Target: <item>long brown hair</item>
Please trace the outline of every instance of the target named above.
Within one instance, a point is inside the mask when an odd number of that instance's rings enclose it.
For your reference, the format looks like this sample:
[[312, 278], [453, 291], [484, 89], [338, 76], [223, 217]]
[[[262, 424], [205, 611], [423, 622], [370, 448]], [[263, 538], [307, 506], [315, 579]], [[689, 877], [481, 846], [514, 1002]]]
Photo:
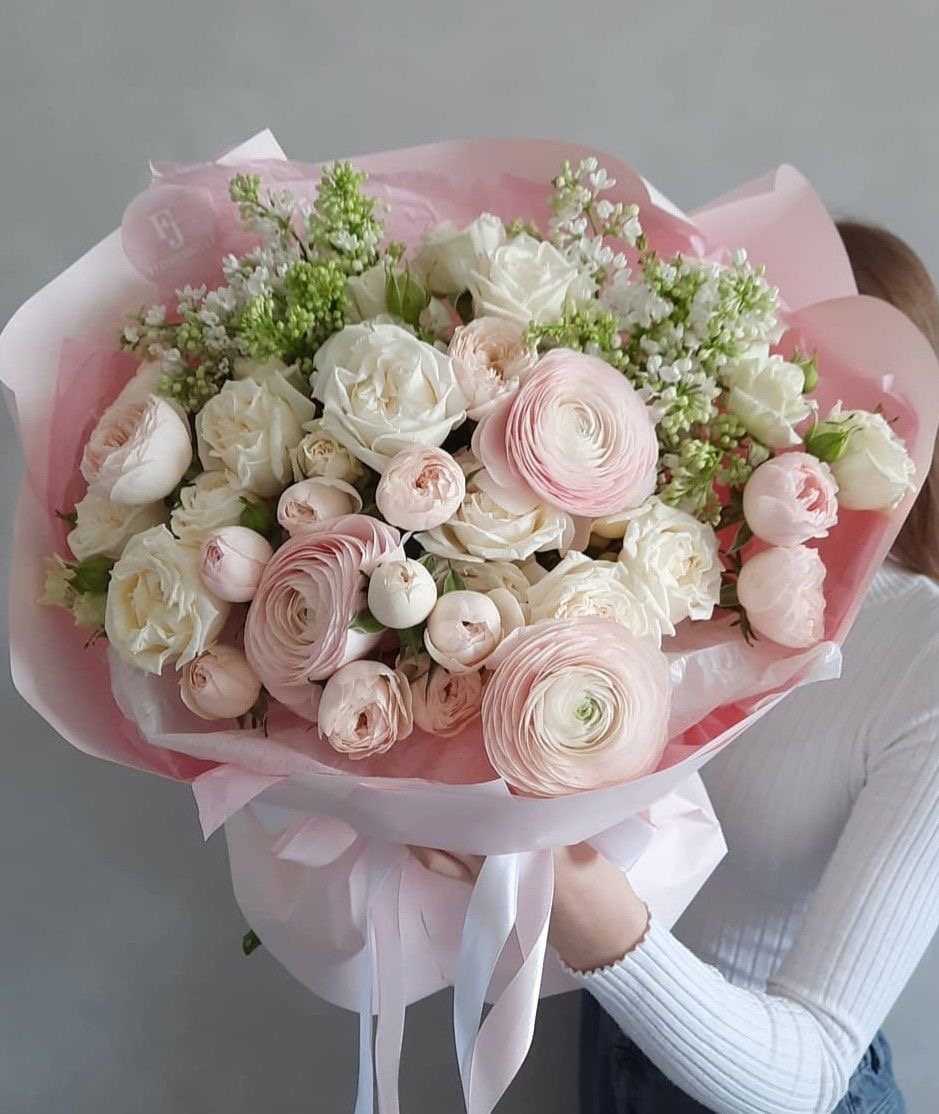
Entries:
[[[838, 228], [847, 251], [860, 293], [880, 298], [902, 311], [921, 330], [939, 355], [939, 294], [921, 259], [902, 239], [880, 227], [851, 220], [838, 221]], [[911, 570], [939, 580], [939, 438], [937, 448], [922, 489], [895, 543], [892, 555], [899, 562]]]

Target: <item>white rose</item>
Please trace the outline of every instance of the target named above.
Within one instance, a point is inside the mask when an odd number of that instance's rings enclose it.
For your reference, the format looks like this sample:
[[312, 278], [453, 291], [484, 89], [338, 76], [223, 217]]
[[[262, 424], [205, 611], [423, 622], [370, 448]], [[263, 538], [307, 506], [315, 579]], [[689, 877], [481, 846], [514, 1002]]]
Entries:
[[139, 505], [128, 505], [116, 504], [90, 490], [75, 507], [77, 520], [67, 539], [68, 545], [75, 558], [80, 561], [95, 555], [104, 555], [115, 560], [120, 556], [129, 540], [135, 535], [167, 521], [167, 510], [165, 504], [161, 502]]
[[[493, 560], [478, 562], [452, 560], [441, 567], [438, 575], [441, 579], [445, 579], [447, 572], [452, 569], [463, 581], [466, 588], [486, 594], [499, 590], [505, 590], [511, 593], [524, 607], [527, 603], [528, 594], [532, 579], [526, 574], [528, 567], [524, 568], [509, 561]], [[539, 567], [539, 574], [544, 572]], [[528, 565], [534, 565], [533, 561]]]
[[477, 268], [480, 259], [487, 258], [506, 241], [506, 232], [501, 220], [491, 214], [483, 214], [460, 231], [450, 222], [442, 223], [427, 236], [415, 256], [411, 269], [423, 286], [432, 293], [446, 297], [455, 298], [470, 287], [471, 273]]
[[480, 256], [470, 279], [476, 317], [487, 315], [515, 320], [524, 326], [532, 322], [543, 323], [559, 318], [567, 301], [579, 304], [591, 296], [590, 283], [568, 259], [550, 243], [523, 233], [511, 239], [487, 256]]
[[838, 484], [838, 502], [841, 507], [856, 510], [886, 511], [896, 506], [912, 488], [915, 468], [903, 442], [895, 433], [883, 415], [860, 410], [843, 410], [840, 401], [829, 415], [828, 422], [844, 423], [849, 432], [844, 456], [829, 465]]
[[384, 626], [394, 629], [401, 629], [414, 626], [426, 620], [435, 606], [438, 596], [437, 587], [429, 571], [415, 559], [383, 561], [370, 576], [367, 598], [370, 612]]
[[324, 404], [322, 426], [362, 462], [381, 474], [397, 453], [413, 446], [439, 447], [453, 428], [465, 420], [465, 399], [459, 389], [450, 358], [400, 326], [387, 322], [372, 322], [349, 326], [334, 335], [318, 351], [314, 360], [317, 372], [314, 396]]
[[198, 548], [184, 545], [173, 536], [167, 527], [161, 525], [134, 536], [111, 571], [105, 618], [105, 629], [109, 642], [126, 661], [147, 672], [160, 674], [167, 662], [177, 662], [179, 667], [192, 660], [217, 639], [228, 616], [229, 606], [209, 592], [201, 582], [199, 573], [200, 553]]
[[264, 496], [278, 494], [292, 479], [291, 452], [302, 439], [302, 422], [311, 421], [315, 413], [313, 405], [279, 375], [273, 375], [261, 383], [251, 378], [227, 381], [218, 394], [207, 401], [195, 420], [199, 455], [205, 471], [223, 470], [231, 484]]
[[304, 479], [319, 477], [338, 480], [354, 485], [365, 475], [365, 467], [345, 446], [340, 444], [323, 426], [322, 421], [318, 419], [304, 424], [304, 436], [291, 454], [293, 477], [296, 483]]
[[426, 551], [442, 557], [471, 562], [494, 561], [523, 561], [537, 552], [566, 548], [573, 537], [573, 521], [566, 513], [543, 503], [536, 502], [524, 512], [508, 506], [485, 471], [476, 473], [467, 485], [467, 493], [460, 507], [450, 520], [435, 529], [417, 534], [416, 538]]
[[192, 445], [188, 422], [175, 404], [158, 394], [142, 394], [142, 385], [132, 380], [125, 392], [103, 413], [84, 448], [81, 463], [81, 472], [90, 489], [116, 503], [140, 505], [156, 502], [170, 493], [181, 480], [192, 460]]
[[778, 356], [771, 356], [766, 345], [756, 345], [737, 359], [726, 364], [720, 371], [721, 381], [728, 390], [727, 407], [743, 424], [747, 432], [769, 447], [778, 448], [800, 444], [802, 439], [794, 428], [812, 413], [812, 407], [803, 397], [804, 375], [802, 369]]
[[218, 471], [202, 472], [194, 481], [181, 489], [178, 506], [170, 514], [170, 526], [175, 536], [187, 544], [200, 544], [211, 533], [220, 528], [238, 524], [244, 509], [244, 500], [249, 496], [245, 490], [231, 485], [225, 472]]
[[653, 596], [640, 585], [632, 584], [623, 567], [615, 562], [592, 560], [579, 552], [571, 552], [529, 590], [530, 620], [532, 624], [546, 619], [563, 618], [596, 617], [614, 621], [638, 636], [651, 638], [660, 645], [663, 632], [669, 631], [668, 619]]
[[233, 367], [233, 378], [237, 380], [252, 379], [260, 384], [276, 376], [282, 378], [288, 375], [291, 370], [289, 366], [277, 357], [272, 357], [265, 361], [260, 361], [245, 357], [235, 359]]
[[387, 313], [386, 291], [387, 272], [384, 263], [379, 263], [360, 274], [351, 276], [346, 282], [346, 293], [352, 306], [353, 320], [359, 322]]
[[701, 522], [688, 513], [668, 506], [655, 496], [639, 507], [627, 512], [623, 543], [618, 562], [628, 573], [630, 580], [661, 601], [671, 624], [676, 624], [687, 618], [701, 620], [710, 618], [719, 600], [722, 574], [716, 533], [710, 525]]

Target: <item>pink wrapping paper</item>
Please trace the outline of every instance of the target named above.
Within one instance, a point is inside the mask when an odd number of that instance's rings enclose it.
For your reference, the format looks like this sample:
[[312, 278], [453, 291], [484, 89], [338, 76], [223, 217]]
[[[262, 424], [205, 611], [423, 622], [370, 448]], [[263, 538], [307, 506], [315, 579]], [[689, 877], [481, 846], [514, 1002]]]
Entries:
[[[337, 756], [297, 719], [274, 715], [271, 736], [215, 728], [191, 715], [179, 702], [174, 678], [149, 678], [109, 658], [103, 645], [87, 650], [67, 614], [38, 606], [45, 554], [63, 546], [64, 530], [51, 512], [74, 502], [76, 463], [93, 413], [116, 394], [130, 367], [112, 348], [123, 311], [154, 300], [182, 281], [212, 281], [222, 252], [244, 250], [246, 242], [225, 193], [233, 166], [312, 195], [320, 168], [288, 161], [266, 132], [213, 164], [155, 167], [155, 184], [129, 207], [122, 230], [112, 234], [22, 307], [0, 336], [0, 373], [22, 436], [27, 466], [15, 526], [10, 612], [12, 676], [19, 691], [69, 742], [90, 754], [194, 784], [205, 834], [227, 822], [235, 893], [252, 926], [295, 976], [327, 998], [371, 1016], [374, 991], [393, 992], [377, 973], [376, 953], [394, 937], [403, 974], [392, 995], [401, 1006], [453, 980], [466, 894], [388, 851], [408, 842], [494, 856], [535, 856], [555, 846], [593, 838], [629, 869], [661, 919], [671, 924], [720, 858], [724, 844], [695, 772], [797, 683], [837, 676], [841, 642], [914, 497], [887, 517], [844, 512], [842, 524], [820, 547], [829, 570], [826, 641], [809, 651], [790, 652], [763, 642], [752, 648], [722, 624], [696, 624], [668, 648], [676, 685], [670, 742], [658, 772], [627, 785], [551, 800], [514, 798], [490, 770], [481, 742], [470, 733], [445, 744], [420, 734], [385, 757], [354, 763]], [[818, 353], [822, 412], [838, 398], [865, 408], [883, 401], [923, 477], [929, 462], [939, 413], [939, 367], [928, 343], [905, 317], [882, 302], [858, 297], [840, 237], [817, 197], [798, 172], [786, 166], [686, 217], [626, 165], [600, 156], [618, 182], [613, 200], [635, 201], [653, 246], [716, 258], [741, 245], [780, 288], [791, 330], [784, 343]], [[561, 143], [498, 140], [447, 143], [355, 159], [371, 176], [370, 190], [391, 204], [388, 235], [411, 243], [442, 219], [464, 224], [482, 211], [545, 220], [547, 183], [562, 160], [596, 153]], [[507, 951], [486, 992], [509, 993], [526, 957]], [[386, 1083], [396, 1063], [386, 1028], [376, 1053], [386, 1080], [382, 1110], [395, 1108]], [[561, 971], [549, 960], [543, 992], [564, 987]], [[495, 1069], [496, 1090], [513, 1072], [513, 1060]], [[488, 1099], [470, 1100], [470, 1110], [486, 1110]], [[515, 1054], [526, 1037], [515, 1033]]]

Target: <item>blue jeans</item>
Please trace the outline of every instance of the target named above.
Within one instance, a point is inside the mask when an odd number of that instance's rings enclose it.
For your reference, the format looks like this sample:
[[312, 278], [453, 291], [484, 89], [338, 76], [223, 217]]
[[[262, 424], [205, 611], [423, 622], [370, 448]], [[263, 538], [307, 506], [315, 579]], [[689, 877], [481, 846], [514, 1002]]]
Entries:
[[[584, 991], [580, 1047], [579, 1114], [705, 1114], [709, 1109], [688, 1096], [667, 1079], [599, 1006], [590, 994]], [[878, 1033], [852, 1076], [848, 1091], [833, 1114], [904, 1114], [906, 1107], [893, 1075], [889, 1045], [883, 1035]]]

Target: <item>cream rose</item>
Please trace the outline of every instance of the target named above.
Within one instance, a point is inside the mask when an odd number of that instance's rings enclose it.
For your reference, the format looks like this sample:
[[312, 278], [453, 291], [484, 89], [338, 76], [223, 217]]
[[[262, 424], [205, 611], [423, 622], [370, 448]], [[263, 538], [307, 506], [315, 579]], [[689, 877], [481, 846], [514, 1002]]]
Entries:
[[123, 395], [104, 411], [84, 448], [80, 470], [91, 491], [116, 503], [138, 505], [153, 503], [167, 496], [182, 479], [192, 460], [192, 443], [188, 424], [179, 408], [167, 399], [155, 394], [139, 397], [132, 391]]
[[721, 381], [728, 391], [726, 408], [743, 423], [747, 432], [772, 449], [800, 444], [802, 439], [794, 429], [812, 413], [812, 407], [803, 397], [804, 375], [802, 369], [778, 356], [770, 356], [767, 345], [756, 345], [737, 359], [726, 364], [720, 371]]
[[179, 503], [170, 514], [170, 527], [177, 538], [188, 544], [199, 544], [212, 532], [223, 527], [239, 524], [246, 500], [254, 499], [245, 490], [231, 485], [226, 474], [220, 471], [202, 472], [193, 483], [182, 488], [179, 495]]
[[409, 685], [405, 676], [376, 661], [356, 661], [342, 667], [328, 680], [323, 690], [318, 711], [318, 730], [334, 749], [352, 759], [360, 759], [387, 752], [396, 742], [408, 736], [413, 728], [412, 700]]
[[848, 432], [844, 454], [829, 465], [838, 484], [838, 501], [842, 507], [854, 510], [885, 511], [897, 506], [911, 488], [915, 469], [902, 440], [896, 435], [883, 415], [860, 410], [843, 410], [840, 401], [829, 415], [827, 421], [844, 425]]
[[494, 317], [480, 317], [455, 330], [448, 349], [460, 387], [468, 401], [468, 418], [477, 421], [503, 398], [517, 390], [521, 379], [535, 364], [537, 355], [524, 344], [524, 328], [515, 321]]
[[228, 616], [229, 605], [207, 590], [199, 578], [199, 548], [184, 545], [174, 537], [166, 526], [161, 525], [137, 535], [129, 542], [111, 572], [106, 609], [105, 628], [109, 642], [126, 661], [147, 672], [160, 674], [167, 662], [176, 662], [181, 666], [192, 660], [217, 638]]
[[360, 274], [351, 276], [346, 282], [346, 293], [352, 308], [352, 319], [356, 322], [364, 321], [387, 313], [386, 289], [387, 273], [384, 263], [378, 263]]
[[616, 562], [595, 561], [580, 553], [572, 552], [528, 591], [528, 601], [531, 623], [552, 619], [594, 617], [615, 622], [637, 636], [651, 638], [660, 646], [663, 632], [671, 630], [668, 618], [660, 603], [643, 584], [632, 584], [624, 568]]
[[478, 256], [476, 266], [470, 276], [469, 287], [473, 297], [475, 315], [507, 318], [525, 326], [532, 322], [541, 324], [560, 317], [566, 303], [581, 304], [592, 295], [590, 284], [576, 267], [550, 243], [523, 233], [507, 241], [490, 253]]
[[439, 598], [427, 621], [424, 638], [425, 648], [434, 661], [453, 673], [469, 672], [481, 668], [499, 644], [503, 635], [501, 614], [495, 602], [487, 596], [473, 591], [460, 590], [448, 593]]
[[442, 557], [468, 561], [523, 561], [537, 552], [555, 549], [566, 549], [573, 537], [573, 522], [569, 515], [547, 504], [536, 501], [521, 510], [513, 501], [505, 498], [485, 471], [476, 473], [467, 485], [467, 493], [455, 515], [447, 522], [435, 529], [418, 534], [417, 539], [426, 551]]
[[298, 482], [304, 479], [320, 477], [339, 480], [354, 485], [365, 475], [365, 467], [345, 446], [340, 444], [323, 426], [322, 421], [318, 419], [304, 424], [304, 436], [291, 454], [294, 481]]
[[460, 506], [466, 493], [465, 475], [458, 462], [441, 448], [415, 448], [400, 452], [391, 460], [378, 484], [375, 496], [377, 507], [385, 519], [391, 524], [407, 530], [425, 530], [437, 527], [450, 519]]
[[488, 213], [482, 215], [460, 231], [447, 221], [439, 225], [425, 238], [413, 261], [412, 271], [425, 288], [435, 294], [453, 299], [469, 288], [472, 273], [481, 259], [485, 260], [506, 241], [506, 231], [500, 219]]
[[[672, 626], [690, 617], [695, 620], [709, 619], [719, 600], [722, 570], [718, 550], [718, 540], [713, 528], [683, 511], [670, 507], [654, 496], [626, 515], [626, 526], [618, 562], [627, 572], [629, 581], [637, 592], [643, 591], [659, 600]], [[666, 626], [665, 633], [674, 633]]]
[[479, 720], [483, 689], [482, 677], [479, 671], [455, 674], [435, 665], [411, 683], [414, 722], [421, 729], [438, 738], [452, 738]]
[[317, 371], [314, 394], [325, 406], [321, 426], [365, 464], [382, 474], [398, 451], [415, 446], [439, 446], [465, 418], [465, 400], [457, 384], [450, 358], [402, 327], [388, 322], [372, 322], [349, 326], [330, 338], [318, 351], [314, 359]]
[[218, 394], [206, 403], [195, 419], [199, 456], [206, 471], [224, 471], [230, 484], [267, 497], [277, 494], [289, 483], [292, 476], [291, 453], [302, 439], [302, 424], [314, 417], [315, 411], [312, 403], [286, 382], [282, 375], [273, 374], [260, 383], [252, 378], [227, 381]]
[[438, 595], [435, 582], [429, 571], [418, 560], [404, 559], [383, 561], [371, 575], [367, 595], [368, 607], [375, 619], [386, 627], [399, 630], [417, 625], [427, 619], [436, 604]]
[[75, 507], [76, 523], [67, 538], [69, 548], [76, 559], [80, 561], [95, 555], [102, 555], [117, 560], [132, 537], [166, 521], [167, 509], [163, 502], [140, 505], [126, 505], [114, 503], [90, 490]]

